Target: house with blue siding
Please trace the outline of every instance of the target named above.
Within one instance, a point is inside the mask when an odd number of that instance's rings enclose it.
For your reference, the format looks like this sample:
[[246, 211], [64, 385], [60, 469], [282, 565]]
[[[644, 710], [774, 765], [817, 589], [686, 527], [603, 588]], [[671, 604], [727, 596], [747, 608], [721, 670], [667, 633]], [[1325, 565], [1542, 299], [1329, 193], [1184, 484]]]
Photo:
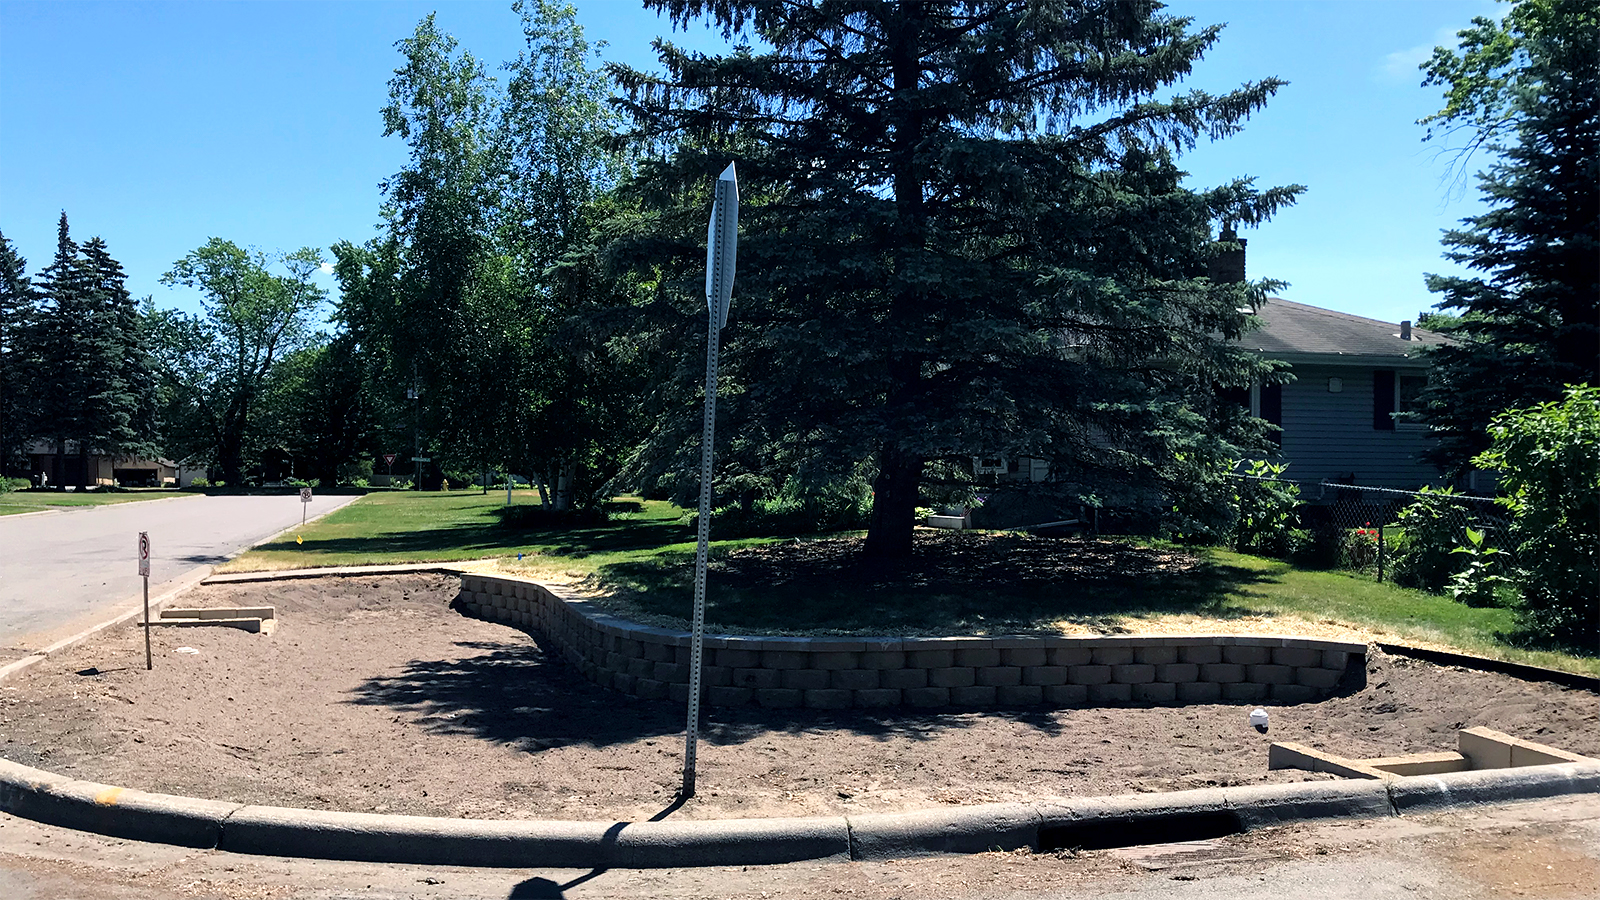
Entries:
[[1280, 459], [1290, 465], [1284, 476], [1300, 481], [1338, 483], [1409, 490], [1448, 481], [1439, 470], [1419, 458], [1431, 441], [1424, 426], [1396, 418], [1417, 408], [1419, 392], [1427, 383], [1429, 363], [1422, 348], [1450, 341], [1444, 335], [1411, 327], [1411, 322], [1389, 323], [1275, 298], [1255, 312], [1261, 327], [1244, 335], [1242, 342], [1254, 351], [1289, 364], [1295, 380], [1283, 386], [1254, 386], [1247, 397], [1252, 413], [1280, 427]]

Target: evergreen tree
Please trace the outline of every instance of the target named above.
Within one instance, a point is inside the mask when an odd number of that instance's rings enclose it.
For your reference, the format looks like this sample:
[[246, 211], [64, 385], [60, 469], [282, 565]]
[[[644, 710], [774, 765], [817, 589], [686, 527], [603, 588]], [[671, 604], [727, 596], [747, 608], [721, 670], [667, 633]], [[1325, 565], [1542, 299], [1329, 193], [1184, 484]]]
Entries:
[[[876, 471], [867, 553], [886, 558], [910, 553], [915, 507], [936, 483], [971, 485], [973, 456], [1050, 459], [1057, 482], [1089, 500], [1116, 490], [1182, 492], [1260, 435], [1213, 395], [1215, 384], [1246, 385], [1272, 369], [1224, 339], [1238, 336], [1271, 283], [1214, 284], [1205, 277], [1209, 258], [1233, 246], [1210, 238], [1215, 223], [1259, 224], [1298, 192], [1297, 187], [1256, 190], [1248, 178], [1205, 191], [1186, 190], [1175, 157], [1201, 139], [1230, 136], [1281, 84], [1270, 78], [1218, 96], [1196, 91], [1159, 99], [1218, 40], [1220, 26], [1190, 31], [1191, 20], [1162, 14], [1155, 2], [808, 3], [789, 0], [647, 0], [681, 26], [705, 16], [729, 34], [746, 32], [773, 49], [709, 58], [659, 44], [665, 79], [618, 67], [642, 140], [681, 148], [668, 159], [644, 163], [632, 190], [647, 214], [613, 255], [667, 275], [654, 317], [668, 346], [703, 347], [704, 305], [698, 301], [708, 181], [736, 159], [742, 196], [739, 281], [723, 358], [731, 430], [789, 469], [846, 472], [868, 459]], [[682, 431], [660, 430], [657, 447], [692, 447]], [[661, 418], [699, 424], [686, 403]], [[694, 384], [699, 368], [685, 358], [679, 385]]]
[[26, 261], [7, 238], [0, 234], [0, 478], [13, 467], [29, 434], [33, 404], [28, 382], [35, 369], [28, 360], [30, 327], [35, 320], [36, 304], [32, 283], [26, 274]]
[[97, 434], [90, 441], [100, 452], [117, 457], [154, 456], [160, 452], [156, 441], [156, 395], [153, 366], [143, 333], [139, 307], [126, 288], [126, 275], [120, 263], [109, 255], [104, 241], [96, 236], [83, 244], [82, 251], [97, 324], [95, 338], [104, 343], [101, 357], [107, 365], [102, 375], [101, 406], [95, 418]]
[[[32, 343], [37, 364], [36, 394], [37, 412], [35, 434], [53, 446], [56, 454], [49, 480], [58, 487], [66, 487], [68, 443], [76, 440], [81, 462], [90, 450], [84, 440], [96, 431], [94, 416], [100, 404], [102, 366], [107, 348], [96, 315], [96, 300], [79, 245], [72, 239], [65, 211], [58, 221], [58, 245], [52, 261], [36, 278], [41, 305]], [[80, 465], [74, 480], [79, 489], [87, 485], [87, 469]]]
[[1478, 277], [1428, 275], [1428, 289], [1443, 296], [1437, 307], [1461, 314], [1449, 330], [1459, 343], [1432, 350], [1434, 367], [1421, 416], [1439, 438], [1432, 460], [1450, 469], [1460, 469], [1488, 446], [1488, 426], [1497, 414], [1562, 399], [1564, 384], [1600, 385], [1600, 39], [1600, 7], [1591, 0], [1520, 0], [1500, 24], [1480, 17], [1462, 34], [1461, 55], [1440, 47], [1427, 65], [1428, 83], [1447, 86], [1447, 108], [1426, 120], [1469, 130], [1472, 146], [1484, 145], [1500, 158], [1479, 176], [1479, 186], [1492, 209], [1444, 235], [1445, 257], [1484, 274]]

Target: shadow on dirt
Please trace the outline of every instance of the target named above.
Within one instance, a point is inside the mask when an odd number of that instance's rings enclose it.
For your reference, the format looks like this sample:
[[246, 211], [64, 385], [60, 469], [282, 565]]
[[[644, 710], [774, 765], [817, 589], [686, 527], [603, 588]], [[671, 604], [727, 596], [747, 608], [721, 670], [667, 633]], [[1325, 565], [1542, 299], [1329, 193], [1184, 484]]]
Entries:
[[[458, 642], [464, 653], [458, 659], [413, 661], [400, 674], [369, 679], [354, 691], [351, 704], [387, 706], [409, 714], [416, 725], [438, 733], [466, 735], [536, 753], [549, 748], [576, 744], [603, 747], [652, 738], [682, 740], [685, 710], [680, 703], [640, 699], [594, 685], [565, 663], [551, 659], [531, 640], [526, 643]], [[962, 728], [979, 716], [1009, 718], [1054, 735], [1060, 726], [1045, 709], [937, 713], [907, 709], [844, 711], [703, 707], [700, 739], [716, 745], [737, 745], [777, 733], [801, 734], [844, 730], [871, 736], [933, 739], [946, 730]]]
[[[1104, 633], [1118, 633], [1120, 616], [1154, 611], [1241, 615], [1250, 611], [1225, 605], [1229, 594], [1263, 577], [1260, 573], [1199, 560], [1187, 554], [1108, 541], [1015, 539], [947, 541], [938, 535], [921, 539], [916, 561], [891, 568], [862, 566], [851, 539], [762, 546], [760, 554], [731, 555], [714, 583], [721, 585], [707, 608], [711, 627], [762, 628], [872, 628], [875, 634], [910, 635], [1028, 631], [1069, 619]], [[603, 747], [652, 738], [678, 739], [685, 727], [682, 703], [641, 699], [598, 686], [540, 646], [536, 635], [507, 625], [507, 636], [520, 632], [527, 638], [458, 644], [462, 652], [457, 658], [411, 661], [401, 673], [371, 678], [358, 688], [349, 702], [405, 710], [417, 725], [440, 733], [463, 734], [532, 752], [574, 744]], [[771, 735], [848, 731], [867, 736], [924, 740], [983, 719], [1006, 718], [1053, 736], [1061, 729], [1059, 717], [1044, 708], [981, 711], [892, 709], [839, 711], [704, 707], [701, 738], [715, 744], [736, 745]], [[641, 566], [638, 572], [614, 565], [605, 578], [657, 599], [651, 611], [666, 615], [689, 612], [663, 596], [685, 586], [682, 567]]]

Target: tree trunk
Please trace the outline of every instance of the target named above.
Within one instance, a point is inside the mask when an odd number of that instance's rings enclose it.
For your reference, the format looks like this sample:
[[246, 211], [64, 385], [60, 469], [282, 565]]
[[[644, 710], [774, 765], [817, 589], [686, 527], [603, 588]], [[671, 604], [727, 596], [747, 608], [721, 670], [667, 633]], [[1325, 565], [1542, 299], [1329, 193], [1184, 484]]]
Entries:
[[560, 511], [565, 511], [571, 508], [576, 471], [576, 462], [565, 461], [560, 464], [556, 477], [555, 492], [555, 510]]
[[81, 492], [87, 490], [88, 484], [90, 480], [89, 471], [89, 456], [86, 442], [80, 440], [80, 449], [79, 453], [80, 465], [76, 482], [77, 490]]
[[915, 518], [923, 459], [885, 445], [882, 451], [879, 473], [874, 481], [872, 513], [864, 552], [866, 556], [879, 559], [903, 559], [912, 555]]

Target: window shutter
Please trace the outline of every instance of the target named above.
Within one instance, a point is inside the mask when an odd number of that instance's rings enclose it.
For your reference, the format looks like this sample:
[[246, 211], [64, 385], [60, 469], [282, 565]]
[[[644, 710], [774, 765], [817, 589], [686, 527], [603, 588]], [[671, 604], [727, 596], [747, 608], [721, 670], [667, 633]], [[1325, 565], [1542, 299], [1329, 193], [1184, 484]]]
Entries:
[[[1270, 423], [1282, 427], [1282, 385], [1263, 385], [1260, 392], [1261, 417]], [[1282, 441], [1282, 434], [1279, 430], [1271, 435], [1271, 439], [1281, 447]]]
[[1374, 386], [1373, 403], [1373, 426], [1375, 430], [1386, 431], [1394, 431], [1396, 426], [1393, 416], [1395, 409], [1395, 401], [1396, 373], [1392, 370], [1375, 370], [1373, 382]]

